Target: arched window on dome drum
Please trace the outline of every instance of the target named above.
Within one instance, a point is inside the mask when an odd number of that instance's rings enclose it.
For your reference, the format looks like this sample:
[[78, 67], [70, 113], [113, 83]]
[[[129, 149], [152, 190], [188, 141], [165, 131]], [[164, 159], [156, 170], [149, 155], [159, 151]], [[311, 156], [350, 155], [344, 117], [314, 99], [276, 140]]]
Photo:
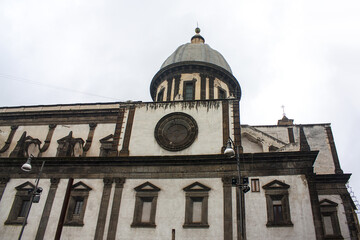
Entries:
[[157, 96], [157, 102], [159, 102], [163, 101], [164, 93], [164, 88], [160, 90]]

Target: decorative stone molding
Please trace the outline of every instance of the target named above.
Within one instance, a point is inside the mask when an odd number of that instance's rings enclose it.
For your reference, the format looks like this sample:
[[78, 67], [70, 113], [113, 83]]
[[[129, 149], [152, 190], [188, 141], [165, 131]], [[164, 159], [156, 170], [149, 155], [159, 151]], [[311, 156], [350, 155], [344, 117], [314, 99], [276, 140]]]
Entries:
[[169, 151], [179, 151], [185, 149], [191, 145], [195, 140], [197, 136], [198, 131], [198, 127], [196, 122], [190, 115], [183, 113], [179, 112], [175, 112], [167, 115], [160, 119], [155, 128], [155, 138], [159, 145], [163, 148]]

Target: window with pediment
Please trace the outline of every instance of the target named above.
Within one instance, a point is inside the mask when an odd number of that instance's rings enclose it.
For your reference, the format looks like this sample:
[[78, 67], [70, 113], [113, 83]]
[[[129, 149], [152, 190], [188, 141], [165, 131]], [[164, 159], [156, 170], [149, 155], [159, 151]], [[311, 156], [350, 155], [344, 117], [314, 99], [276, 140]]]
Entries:
[[278, 180], [275, 180], [263, 186], [263, 188], [265, 191], [266, 200], [267, 208], [267, 222], [266, 227], [286, 227], [293, 226], [291, 219], [289, 202], [289, 198], [288, 189], [291, 187], [287, 184]]
[[145, 182], [145, 183], [138, 186], [133, 189], [136, 191], [136, 195], [134, 213], [133, 222], [130, 227], [142, 227], [155, 228], [156, 226], [155, 222], [156, 210], [157, 201], [158, 193], [161, 189], [149, 182]]
[[320, 208], [322, 220], [325, 239], [343, 239], [340, 229], [337, 213], [337, 208], [338, 204], [330, 200], [326, 199], [319, 201], [320, 205]]
[[209, 228], [208, 221], [208, 200], [210, 188], [198, 182], [196, 182], [184, 188], [186, 200], [185, 207], [185, 221], [183, 227], [186, 228]]
[[80, 181], [71, 187], [71, 191], [70, 198], [67, 210], [66, 217], [64, 225], [71, 226], [83, 226], [84, 224], [84, 218], [89, 192], [93, 189]]
[[16, 193], [14, 201], [9, 214], [8, 218], [5, 223], [7, 225], [21, 225], [23, 222], [30, 205], [31, 195], [31, 193], [35, 187], [33, 184], [28, 181], [16, 187], [15, 186], [16, 192]]

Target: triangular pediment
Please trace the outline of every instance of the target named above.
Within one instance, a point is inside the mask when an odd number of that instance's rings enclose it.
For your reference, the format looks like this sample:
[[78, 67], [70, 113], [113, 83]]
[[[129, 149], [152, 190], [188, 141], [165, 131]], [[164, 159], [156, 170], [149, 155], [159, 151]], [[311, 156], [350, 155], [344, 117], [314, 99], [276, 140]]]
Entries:
[[93, 189], [81, 181], [80, 181], [78, 182], [72, 186], [72, 190], [75, 191], [89, 191]]
[[287, 189], [291, 186], [287, 184], [278, 180], [275, 180], [263, 186], [263, 189], [269, 190], [270, 189]]
[[322, 207], [336, 207], [338, 204], [332, 201], [327, 199], [324, 199], [319, 202], [321, 208]]
[[34, 189], [36, 187], [30, 182], [28, 181], [14, 188], [17, 190], [20, 191], [26, 191]]
[[113, 141], [114, 135], [112, 134], [109, 135], [99, 140], [101, 144], [102, 143], [112, 143]]
[[198, 182], [196, 182], [192, 184], [182, 189], [187, 192], [196, 191], [209, 191], [212, 189]]
[[151, 192], [156, 192], [160, 191], [160, 188], [159, 188], [153, 184], [149, 182], [146, 182], [134, 188], [136, 190], [134, 191]]

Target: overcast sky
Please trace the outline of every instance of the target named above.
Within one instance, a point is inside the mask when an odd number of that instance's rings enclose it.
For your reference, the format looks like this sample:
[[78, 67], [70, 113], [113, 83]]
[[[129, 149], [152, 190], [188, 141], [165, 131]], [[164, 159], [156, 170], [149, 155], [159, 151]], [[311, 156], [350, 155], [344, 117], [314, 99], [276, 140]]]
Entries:
[[356, 0], [326, 0], [322, 1], [310, 0], [299, 1], [243, 0], [170, 1], [72, 0], [45, 1], [25, 0], [1, 0], [0, 5], [0, 78], [2, 89], [0, 97], [1, 106], [35, 105], [102, 102], [134, 100], [151, 101], [149, 87], [151, 80], [167, 57], [180, 45], [189, 42], [198, 21], [202, 36], [210, 46], [222, 53], [230, 65], [242, 88], [241, 117], [242, 124], [259, 125], [275, 124], [282, 116], [282, 104], [288, 117], [294, 119], [296, 124], [321, 123], [331, 123], [341, 165], [345, 172], [353, 173], [351, 184], [360, 201], [360, 107], [360, 2]]

